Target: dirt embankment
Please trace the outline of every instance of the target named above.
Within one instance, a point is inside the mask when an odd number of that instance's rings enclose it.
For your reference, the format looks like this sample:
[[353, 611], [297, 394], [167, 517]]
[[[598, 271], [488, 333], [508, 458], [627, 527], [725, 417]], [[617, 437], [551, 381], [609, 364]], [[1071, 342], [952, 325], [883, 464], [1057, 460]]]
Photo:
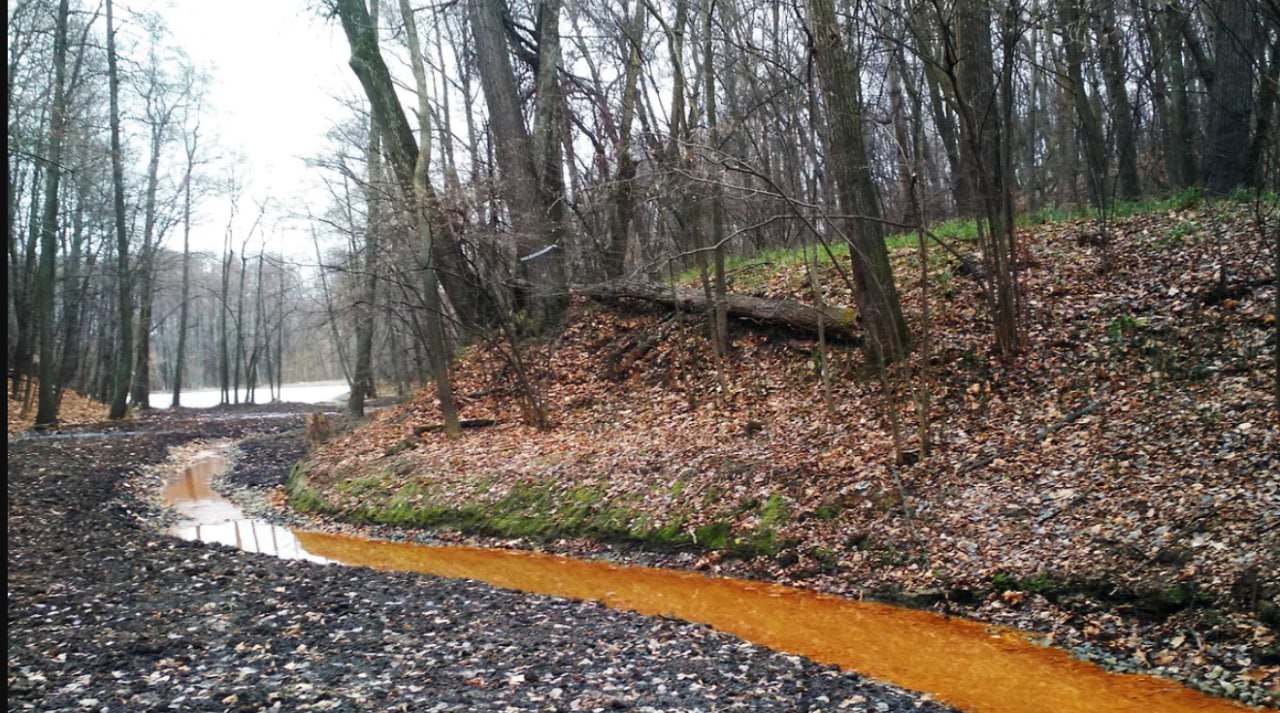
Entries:
[[[697, 316], [576, 304], [567, 330], [522, 355], [555, 425], [544, 432], [524, 426], [510, 365], [500, 354], [473, 351], [456, 368], [463, 416], [487, 423], [452, 441], [429, 427], [438, 421], [431, 390], [322, 447], [292, 482], [293, 504], [343, 523], [496, 536], [522, 546], [585, 552], [611, 547], [635, 559], [790, 583], [850, 596], [880, 596], [1049, 633], [1054, 641], [1119, 669], [1152, 672], [1252, 702], [1275, 701], [1280, 680], [1280, 454], [1280, 428], [1272, 397], [1275, 332], [1271, 242], [1244, 205], [1224, 204], [1115, 219], [1109, 226], [1112, 270], [1105, 273], [1091, 222], [1065, 223], [1028, 228], [1021, 237], [1025, 349], [1011, 362], [996, 355], [979, 286], [947, 255], [930, 258], [928, 360], [922, 345], [883, 382], [851, 348], [821, 352], [815, 340], [736, 324], [731, 357], [717, 368]], [[804, 298], [804, 270], [776, 263], [734, 271], [735, 290], [764, 297]], [[906, 313], [915, 334], [923, 334], [919, 265], [907, 250], [894, 256]], [[825, 304], [850, 306], [853, 297], [828, 274]]]

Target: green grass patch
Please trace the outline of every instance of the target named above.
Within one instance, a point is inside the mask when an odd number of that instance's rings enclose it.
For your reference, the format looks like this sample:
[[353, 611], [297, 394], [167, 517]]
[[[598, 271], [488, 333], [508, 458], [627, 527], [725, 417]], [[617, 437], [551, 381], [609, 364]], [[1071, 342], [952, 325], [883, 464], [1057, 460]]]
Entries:
[[379, 472], [357, 477], [349, 477], [340, 481], [333, 486], [334, 492], [344, 496], [357, 497], [384, 492], [391, 486], [390, 474], [385, 472]]
[[759, 556], [771, 557], [776, 555], [783, 547], [791, 543], [782, 541], [778, 537], [775, 529], [771, 527], [758, 527], [747, 531], [743, 534], [734, 536], [729, 546], [725, 548], [727, 556], [743, 559], [749, 559]]
[[789, 509], [786, 499], [776, 493], [771, 495], [760, 507], [761, 526], [769, 526], [783, 523], [788, 519], [789, 513]]
[[383, 472], [342, 480], [332, 491], [344, 501], [353, 496], [363, 496], [357, 505], [339, 506], [326, 498], [324, 492], [308, 483], [304, 466], [296, 466], [287, 486], [290, 504], [298, 510], [331, 515], [347, 521], [410, 528], [448, 528], [471, 534], [545, 541], [566, 538], [582, 538], [638, 545], [655, 549], [693, 548], [725, 552], [728, 557], [747, 558], [774, 555], [792, 543], [780, 539], [776, 530], [790, 518], [789, 503], [776, 493], [763, 500], [749, 499], [743, 512], [755, 511], [755, 526], [735, 530], [730, 515], [691, 530], [685, 526], [686, 513], [678, 510], [657, 517], [625, 504], [610, 501], [602, 490], [588, 487], [562, 490], [549, 483], [518, 485], [493, 502], [442, 503], [432, 491], [412, 482], [395, 488], [391, 474]]
[[[843, 240], [836, 238], [829, 241], [830, 253], [820, 245], [803, 248], [777, 248], [761, 251], [750, 257], [727, 255], [725, 261], [731, 292], [750, 292], [762, 286], [781, 270], [802, 266], [807, 251], [818, 250], [819, 266], [829, 264], [832, 258], [843, 262], [848, 259], [849, 247]], [[1211, 199], [1198, 188], [1189, 188], [1161, 196], [1149, 196], [1135, 201], [1114, 201], [1104, 210], [1106, 217], [1114, 219], [1149, 213], [1164, 213], [1194, 209], [1209, 203], [1248, 205], [1258, 201], [1272, 206], [1280, 202], [1280, 198], [1273, 190], [1259, 193], [1249, 190], [1240, 190], [1225, 198]], [[1100, 214], [1096, 206], [1082, 204], [1078, 205], [1049, 205], [1018, 215], [1015, 221], [1018, 227], [1028, 227], [1075, 220], [1099, 218]], [[974, 244], [978, 236], [978, 224], [973, 218], [955, 218], [929, 226], [929, 230], [938, 237], [949, 242]], [[892, 251], [916, 248], [919, 238], [915, 229], [889, 235], [885, 239], [886, 248]], [[698, 284], [701, 276], [695, 267], [677, 273], [674, 279], [677, 284]], [[806, 284], [792, 285], [797, 290], [805, 290]]]
[[807, 552], [808, 556], [825, 569], [831, 569], [837, 567], [839, 562], [839, 558], [836, 552], [829, 548], [820, 546], [812, 548]]

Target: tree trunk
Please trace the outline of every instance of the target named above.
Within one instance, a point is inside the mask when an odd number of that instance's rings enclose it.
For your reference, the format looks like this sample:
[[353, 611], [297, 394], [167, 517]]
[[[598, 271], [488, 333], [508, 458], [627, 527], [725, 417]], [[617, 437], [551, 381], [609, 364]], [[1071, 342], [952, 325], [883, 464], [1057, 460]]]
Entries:
[[[369, 121], [366, 154], [367, 172], [366, 195], [366, 220], [361, 293], [353, 306], [353, 318], [355, 322], [356, 342], [354, 385], [348, 396], [348, 412], [356, 417], [363, 417], [365, 397], [372, 379], [372, 350], [378, 278], [378, 235], [381, 219], [376, 185], [381, 181], [381, 149], [378, 128], [371, 110]], [[374, 52], [378, 52], [378, 12], [379, 0], [369, 0], [369, 41]]]
[[230, 287], [230, 273], [234, 258], [234, 252], [231, 248], [232, 227], [231, 223], [235, 215], [235, 200], [233, 196], [232, 217], [228, 223], [224, 240], [224, 252], [222, 261], [221, 280], [219, 300], [218, 335], [219, 361], [218, 360], [220, 390], [221, 390], [220, 403], [224, 405], [230, 403], [230, 358], [228, 317], [230, 313], [229, 293]]
[[[374, 122], [381, 134], [382, 145], [402, 195], [406, 197], [414, 195], [413, 176], [417, 159], [418, 148], [389, 71], [379, 51], [368, 13], [362, 0], [334, 0], [334, 7], [340, 19], [351, 50], [350, 66], [360, 82], [370, 103]], [[487, 315], [475, 297], [475, 286], [480, 284], [447, 220], [440, 223], [432, 245], [440, 272], [441, 281], [452, 305], [466, 324], [474, 324]]]
[[138, 319], [136, 343], [136, 360], [130, 398], [132, 405], [143, 410], [150, 409], [149, 396], [150, 392], [151, 348], [151, 332], [153, 325], [153, 304], [155, 288], [154, 275], [156, 256], [153, 252], [137, 265], [135, 272], [141, 276], [138, 292]]
[[1270, 44], [1270, 60], [1259, 87], [1255, 125], [1252, 147], [1248, 155], [1248, 167], [1247, 172], [1253, 186], [1263, 186], [1265, 178], [1263, 171], [1269, 159], [1276, 161], [1275, 131], [1277, 95], [1280, 91], [1280, 38]]
[[865, 344], [875, 363], [894, 361], [907, 353], [910, 336], [902, 312], [879, 221], [880, 216], [862, 131], [858, 81], [860, 73], [843, 41], [832, 0], [808, 0], [808, 19], [814, 39], [814, 54], [822, 84], [832, 145], [828, 166], [835, 173], [842, 211], [855, 217], [846, 221], [846, 238], [849, 243], [854, 292], [868, 337]]
[[[53, 54], [54, 70], [53, 104], [51, 108], [49, 153], [40, 236], [40, 253], [36, 291], [36, 308], [39, 336], [39, 394], [35, 425], [42, 428], [57, 425], [58, 405], [56, 397], [54, 361], [55, 356], [54, 311], [55, 265], [57, 242], [62, 138], [65, 132], [66, 117], [65, 81], [69, 6], [68, 0], [60, 0], [55, 21], [54, 50]], [[108, 32], [110, 32], [111, 4], [108, 0]], [[109, 55], [114, 68], [114, 51], [111, 43], [112, 51]], [[115, 137], [115, 114], [113, 110], [113, 137]]]
[[432, 212], [434, 208], [428, 182], [431, 145], [430, 115], [425, 68], [422, 62], [416, 22], [408, 0], [400, 0], [400, 8], [405, 27], [419, 102], [420, 144], [414, 175], [415, 216], [419, 241], [419, 263], [423, 276], [424, 305], [428, 356], [446, 432], [451, 437], [459, 436], [461, 430], [449, 375], [448, 362], [449, 358], [444, 335], [436, 265], [433, 256]]
[[181, 392], [184, 375], [189, 322], [190, 278], [191, 183], [198, 141], [198, 125], [186, 136], [186, 169], [183, 181], [183, 244], [181, 289], [179, 313], [178, 340], [175, 359], [173, 391], [171, 407], [178, 408], [181, 404]]
[[70, 248], [65, 262], [62, 325], [63, 342], [58, 367], [55, 398], [60, 402], [64, 390], [76, 376], [81, 360], [81, 350], [80, 337], [87, 286], [93, 272], [91, 264], [83, 279], [81, 275], [84, 261], [86, 198], [91, 188], [89, 180], [82, 175], [76, 177], [76, 196], [74, 213], [72, 219]]
[[1210, 86], [1210, 114], [1206, 153], [1203, 159], [1203, 173], [1205, 189], [1211, 195], [1226, 195], [1237, 188], [1250, 185], [1249, 160], [1242, 148], [1250, 145], [1250, 129], [1254, 108], [1253, 84], [1256, 25], [1260, 18], [1252, 12], [1250, 0], [1221, 0], [1214, 4], [1214, 23], [1212, 29], [1214, 52], [1213, 82]]
[[637, 168], [635, 159], [631, 154], [631, 136], [636, 107], [638, 85], [642, 62], [641, 45], [645, 14], [644, 2], [637, 0], [634, 14], [624, 40], [628, 49], [617, 148], [617, 166], [612, 198], [613, 202], [609, 249], [604, 262], [604, 273], [607, 278], [616, 278], [624, 275], [632, 217], [634, 210], [633, 186]]
[[1061, 30], [1064, 36], [1064, 51], [1066, 58], [1066, 91], [1070, 94], [1081, 129], [1084, 145], [1087, 168], [1087, 179], [1090, 198], [1095, 208], [1102, 212], [1108, 205], [1107, 175], [1108, 163], [1101, 122], [1086, 92], [1086, 84], [1083, 76], [1085, 27], [1081, 6], [1074, 0], [1068, 0], [1059, 6]]
[[1182, 13], [1166, 10], [1159, 13], [1161, 17], [1158, 29], [1161, 39], [1161, 44], [1166, 53], [1165, 61], [1169, 68], [1170, 110], [1168, 169], [1175, 185], [1180, 188], [1186, 188], [1196, 185], [1198, 181], [1195, 150], [1197, 129], [1191, 105], [1189, 79], [1185, 64], [1180, 28], [1185, 19]]
[[119, 85], [113, 18], [113, 1], [106, 0], [107, 50], [109, 85], [109, 113], [114, 212], [117, 252], [117, 291], [119, 326], [119, 342], [109, 415], [112, 420], [126, 416], [134, 345], [132, 327], [133, 305], [129, 259], [129, 239], [126, 227], [126, 215], [118, 97]]
[[900, 221], [903, 225], [912, 226], [918, 224], [919, 218], [913, 196], [914, 171], [912, 167], [911, 148], [907, 135], [900, 63], [900, 57], [895, 52], [887, 58], [887, 77], [894, 142], [894, 152], [897, 169], [896, 173]]
[[535, 103], [535, 136], [531, 138], [526, 130], [513, 70], [510, 64], [502, 18], [506, 8], [501, 0], [476, 0], [468, 4], [477, 62], [488, 112], [498, 166], [501, 192], [508, 204], [520, 268], [531, 288], [524, 305], [535, 332], [548, 328], [558, 320], [567, 304], [564, 291], [563, 260], [564, 246], [558, 244], [562, 227], [557, 219], [562, 209], [558, 195], [544, 194], [543, 187], [557, 185], [548, 183], [554, 162], [549, 152], [558, 150], [553, 136], [555, 100], [542, 92], [558, 93], [555, 77], [559, 63], [558, 33], [554, 19], [558, 16], [559, 0], [540, 4], [539, 26], [544, 33], [539, 42], [538, 94]]
[[[709, 313], [711, 339], [718, 367], [723, 367], [723, 359], [728, 356], [729, 344], [726, 307], [725, 246], [725, 226], [722, 170], [714, 162], [710, 173], [709, 200], [711, 249], [713, 262], [710, 286], [711, 309]], [[703, 0], [703, 88], [708, 147], [714, 160], [720, 149], [714, 67], [713, 18], [715, 0]], [[718, 368], [719, 377], [724, 379], [723, 368]]]
[[138, 263], [139, 288], [138, 295], [139, 310], [136, 363], [131, 396], [132, 404], [141, 409], [150, 409], [149, 397], [150, 389], [150, 334], [152, 327], [152, 306], [154, 298], [154, 282], [159, 238], [156, 234], [159, 169], [164, 135], [167, 130], [168, 116], [166, 111], [151, 127], [150, 153], [144, 202], [143, 244]]
[[1137, 166], [1137, 136], [1134, 126], [1133, 111], [1126, 86], [1125, 44], [1118, 28], [1115, 7], [1111, 2], [1100, 3], [1100, 14], [1097, 18], [1096, 34], [1099, 42], [1099, 53], [1104, 81], [1110, 106], [1113, 128], [1112, 143], [1116, 147], [1118, 162], [1118, 196], [1126, 200], [1135, 200], [1141, 196], [1141, 186]]
[[[734, 319], [777, 327], [808, 335], [817, 335], [820, 329], [824, 330], [827, 338], [862, 344], [864, 338], [855, 309], [829, 306], [816, 307], [792, 300], [777, 300], [731, 294], [726, 297], [726, 314]], [[660, 304], [675, 310], [697, 313], [708, 308], [708, 298], [701, 289], [665, 286], [657, 284], [624, 281], [605, 283], [577, 288], [576, 292], [600, 301], [614, 303], [637, 301]]]
[[[1017, 35], [1011, 25], [1016, 19], [1016, 6], [1011, 6], [1001, 25], [1005, 63], [999, 76], [995, 71], [991, 38], [992, 14], [989, 8], [979, 3], [961, 3], [956, 12], [956, 44], [948, 47], [947, 65], [952, 73], [957, 110], [960, 115], [975, 202], [986, 224], [979, 228], [992, 298], [992, 317], [997, 346], [1006, 359], [1019, 348], [1019, 305], [1012, 193], [1004, 125], [1011, 99], [1006, 87], [1011, 82], [1013, 50], [1012, 41]], [[1003, 105], [993, 80], [998, 76], [1006, 86]]]

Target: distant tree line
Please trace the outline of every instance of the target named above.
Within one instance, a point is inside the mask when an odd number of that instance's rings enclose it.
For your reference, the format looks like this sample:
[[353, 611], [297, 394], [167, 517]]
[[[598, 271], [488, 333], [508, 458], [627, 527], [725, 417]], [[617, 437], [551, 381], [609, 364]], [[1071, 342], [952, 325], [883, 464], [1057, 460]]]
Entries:
[[121, 21], [113, 4], [21, 0], [8, 7], [7, 350], [10, 396], [37, 410], [37, 425], [54, 426], [62, 392], [69, 387], [111, 404], [112, 417], [124, 416], [130, 405], [147, 409], [153, 387], [168, 390], [177, 405], [183, 388], [221, 386], [226, 401], [257, 398], [286, 379], [333, 377], [332, 343], [307, 341], [302, 335], [320, 327], [319, 297], [305, 271], [266, 251], [266, 236], [260, 226], [240, 236], [229, 219], [222, 256], [191, 252], [192, 220], [212, 220], [200, 207], [211, 195], [230, 196], [234, 212], [239, 202], [236, 180], [219, 164], [209, 132], [200, 130], [206, 78], [172, 41], [160, 16], [135, 13]]

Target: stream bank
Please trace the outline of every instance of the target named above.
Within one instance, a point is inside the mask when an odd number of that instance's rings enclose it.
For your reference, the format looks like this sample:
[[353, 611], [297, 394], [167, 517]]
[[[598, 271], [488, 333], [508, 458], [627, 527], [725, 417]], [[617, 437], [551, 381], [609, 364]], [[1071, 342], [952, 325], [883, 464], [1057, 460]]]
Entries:
[[[867, 588], [866, 598], [914, 608], [928, 609], [1040, 633], [1046, 642], [1115, 672], [1148, 674], [1170, 679], [1215, 696], [1232, 698], [1251, 705], [1275, 706], [1280, 692], [1265, 676], [1276, 671], [1274, 653], [1259, 649], [1251, 660], [1238, 655], [1239, 649], [1212, 622], [1220, 620], [1212, 606], [1198, 600], [1194, 591], [1171, 590], [1133, 591], [1107, 579], [1018, 579], [1010, 577], [1001, 590]], [[631, 564], [702, 571], [709, 574], [770, 582], [796, 583], [777, 576], [775, 556], [731, 557], [692, 548], [647, 548], [632, 542], [606, 542], [578, 537], [500, 538], [482, 530], [416, 529], [349, 520], [349, 512], [324, 517], [300, 512], [286, 504], [284, 473], [307, 452], [305, 444], [296, 437], [274, 436], [249, 440], [240, 445], [246, 455], [224, 480], [222, 489], [255, 514], [300, 528], [430, 544], [458, 544], [491, 547], [512, 547]], [[859, 599], [863, 596], [833, 587], [820, 575], [798, 582], [803, 587]], [[1165, 649], [1159, 660], [1144, 659], [1142, 651]], [[271, 469], [258, 469], [257, 462], [274, 462]], [[1104, 628], [1094, 631], [1092, 621], [1104, 621]]]
[[[791, 656], [781, 655], [697, 625], [607, 610], [595, 604], [507, 592], [472, 582], [280, 560], [160, 535], [150, 495], [159, 482], [139, 471], [163, 463], [171, 449], [199, 441], [250, 438], [237, 478], [268, 483], [289, 456], [286, 440], [269, 439], [297, 430], [310, 406], [266, 407], [147, 414], [126, 423], [68, 429], [81, 437], [11, 439], [8, 454], [8, 707], [10, 711], [503, 710], [752, 710], [951, 711], [921, 696]], [[254, 461], [255, 442], [272, 444]]]

